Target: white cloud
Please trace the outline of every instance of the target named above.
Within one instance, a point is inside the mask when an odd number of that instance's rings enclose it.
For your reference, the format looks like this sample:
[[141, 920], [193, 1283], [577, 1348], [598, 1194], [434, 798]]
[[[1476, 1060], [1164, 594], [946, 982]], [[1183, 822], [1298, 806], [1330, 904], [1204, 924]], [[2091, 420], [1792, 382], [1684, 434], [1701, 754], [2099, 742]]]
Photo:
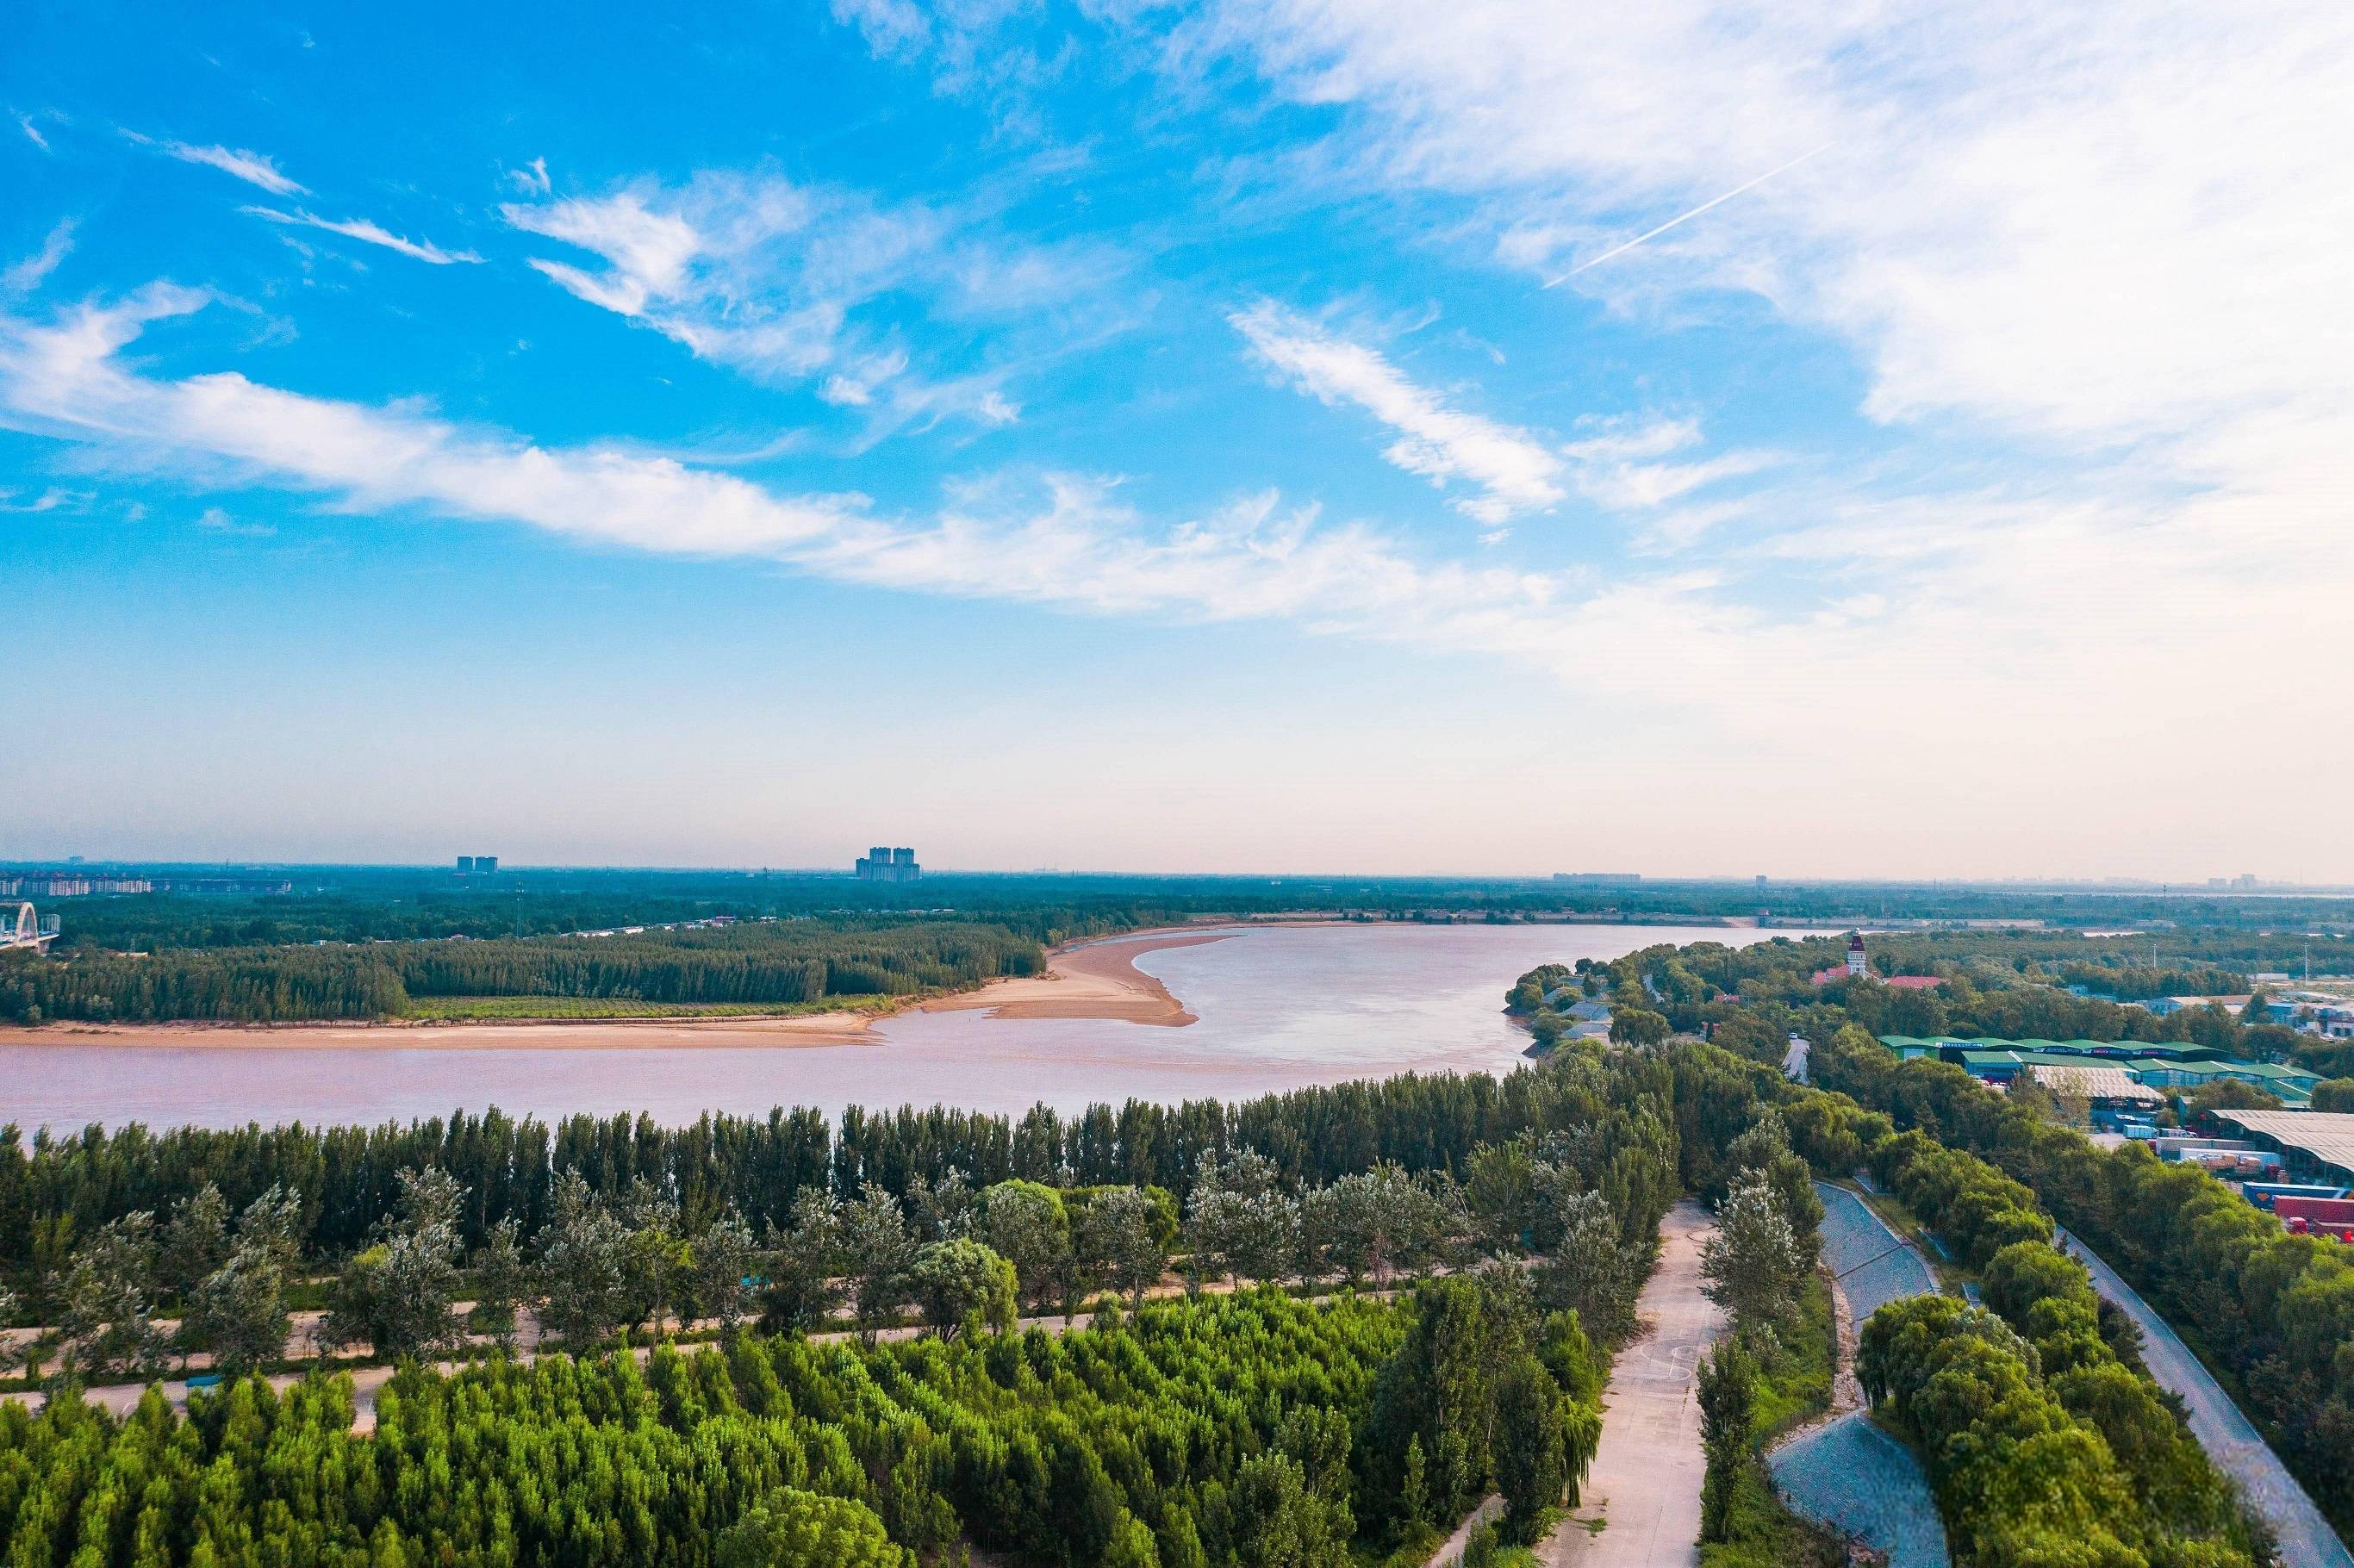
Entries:
[[551, 191], [552, 185], [545, 157], [535, 157], [523, 169], [506, 171], [508, 177], [520, 190], [528, 195], [546, 195]]
[[71, 251], [78, 220], [68, 217], [53, 226], [38, 250], [0, 273], [0, 293], [23, 294], [37, 288]]
[[58, 511], [80, 512], [95, 498], [90, 493], [70, 491], [56, 486], [50, 486], [28, 502], [19, 503], [13, 490], [0, 489], [0, 512], [26, 514], [37, 514]]
[[895, 299], [931, 304], [934, 317], [1038, 316], [1074, 310], [1103, 290], [1118, 265], [1103, 249], [1002, 243], [975, 230], [975, 217], [912, 204], [887, 207], [852, 190], [796, 185], [773, 176], [705, 172], [677, 189], [642, 181], [606, 196], [502, 207], [513, 227], [588, 251], [604, 264], [592, 268], [553, 258], [532, 258], [531, 266], [579, 299], [657, 330], [704, 359], [778, 385], [816, 380], [821, 397], [835, 405], [873, 410], [884, 429], [949, 414], [985, 424], [1004, 423], [1011, 409], [992, 373], [930, 379], [888, 329], [861, 318]]
[[278, 196], [308, 195], [308, 189], [280, 171], [270, 155], [217, 145], [198, 145], [175, 141], [160, 142], [127, 130], [122, 134], [140, 144], [154, 146], [166, 155], [185, 162], [212, 167]]
[[[1718, 720], [1746, 740], [1773, 735], [1836, 699], [1868, 726], [1872, 758], [1924, 759], [1974, 725], [2032, 747], [2039, 778], [2093, 800], [2123, 758], [2166, 747], [2188, 715], [2247, 712], [2252, 694], [2281, 714], [2335, 712], [2345, 654], [2325, 606], [2354, 602], [2354, 345], [2344, 326], [2354, 287], [2354, 191], [2338, 150], [2354, 139], [2354, 11], [2268, 0], [2164, 0], [2133, 12], [2091, 0], [2001, 0], [1960, 10], [1923, 0], [1844, 0], [1812, 7], [1740, 0], [1609, 6], [1479, 0], [1435, 28], [1421, 0], [1227, 0], [1208, 30], [1341, 129], [1289, 170], [1393, 199], [1430, 195], [1447, 223], [1491, 234], [1500, 261], [1548, 279], [1818, 146], [1829, 149], [1573, 281], [1620, 316], [1643, 323], [1721, 315], [1728, 290], [1850, 347], [1867, 380], [1860, 412], [1887, 428], [1839, 467], [1745, 492], [1737, 509], [1701, 491], [1733, 473], [1654, 427], [1572, 447], [1567, 482], [1647, 524], [1635, 547], [1676, 556], [1706, 534], [1704, 574], [1637, 577], [1585, 607], [1587, 632], [1613, 602], [1636, 607], [1590, 665], [1653, 690], [1719, 691]], [[2326, 725], [2310, 766], [2325, 773], [2354, 766], [2354, 732]], [[2177, 803], [2212, 814], [2238, 788], [2212, 778]]]
[[875, 54], [895, 56], [908, 53], [930, 41], [931, 27], [926, 14], [909, 0], [833, 0], [831, 12], [836, 24], [856, 26]]
[[1352, 403], [1399, 434], [1383, 454], [1393, 464], [1441, 486], [1459, 478], [1479, 488], [1479, 495], [1456, 500], [1457, 509], [1490, 525], [1556, 504], [1563, 497], [1560, 460], [1529, 432], [1458, 409], [1438, 395], [1411, 381], [1380, 353], [1270, 302], [1262, 302], [1228, 318], [1263, 360], [1325, 404]]
[[1596, 432], [1561, 449], [1571, 463], [1571, 478], [1582, 495], [1608, 510], [1622, 512], [1655, 509], [1720, 481], [1756, 473], [1779, 461], [1774, 453], [1739, 450], [1706, 460], [1671, 462], [1659, 461], [1698, 444], [1702, 439], [1696, 420], [1653, 419], [1646, 421], [1608, 420], [1597, 423]]
[[52, 146], [38, 128], [34, 116], [27, 114], [20, 114], [16, 118], [23, 132], [37, 148], [46, 153], [53, 151]]
[[706, 359], [773, 381], [799, 381], [837, 359], [851, 308], [897, 286], [939, 231], [937, 222], [917, 208], [889, 212], [846, 195], [803, 188], [778, 179], [705, 174], [677, 192], [642, 183], [604, 197], [567, 199], [545, 206], [511, 204], [501, 210], [514, 227], [591, 251], [607, 264], [597, 271], [554, 260], [533, 259], [532, 266], [582, 300], [650, 325]]
[[240, 212], [282, 225], [312, 228], [365, 241], [436, 266], [458, 263], [480, 263], [482, 258], [472, 250], [446, 251], [428, 241], [415, 241], [392, 234], [369, 219], [330, 220], [301, 209], [291, 213], [257, 205], [241, 207]]
[[839, 580], [1043, 604], [1091, 613], [1151, 612], [1200, 620], [1287, 616], [1321, 630], [1512, 651], [1547, 617], [1561, 585], [1543, 575], [1416, 563], [1394, 543], [1360, 525], [1319, 526], [1312, 509], [1286, 509], [1273, 494], [1255, 496], [1198, 521], [1157, 529], [1121, 504], [1106, 481], [1048, 474], [1043, 507], [1002, 488], [970, 489], [931, 521], [883, 519], [860, 496], [785, 494], [727, 474], [603, 446], [555, 450], [404, 408], [378, 408], [299, 395], [223, 372], [170, 380], [137, 374], [119, 355], [149, 323], [201, 310], [207, 295], [158, 284], [113, 307], [80, 306], [41, 326], [0, 317], [0, 423], [100, 447], [110, 461], [154, 467], [198, 482], [269, 483], [320, 495], [343, 509], [418, 508], [454, 517], [527, 525], [579, 541], [674, 555], [768, 558]]
[[1226, 23], [1293, 94], [1349, 108], [1358, 165], [1384, 182], [1465, 193], [1487, 204], [1505, 259], [1549, 275], [1815, 147], [1829, 151], [1576, 281], [1631, 308], [1697, 287], [1747, 289], [1856, 344], [1873, 376], [1867, 408], [1887, 421], [1956, 411], [2036, 442], [2128, 442], [2354, 404], [2354, 353], [2316, 323], [2341, 318], [2354, 201], [2335, 151], [2354, 134], [2354, 12], [2269, 0], [2166, 0], [2132, 17], [2095, 0], [1999, 0], [1960, 16], [1928, 0], [1791, 8], [1764, 0], [1692, 0], [1646, 6], [1566, 7], [1543, 0], [1490, 0], [1430, 30], [1414, 0], [1248, 0], [1227, 8]]
[[269, 537], [276, 535], [275, 525], [243, 522], [218, 506], [206, 507], [196, 520], [197, 526], [208, 532], [229, 536]]
[[[1113, 615], [1277, 620], [1303, 631], [1490, 655], [1555, 676], [1631, 738], [1771, 776], [1777, 766], [1821, 768], [1821, 729], [1797, 717], [1840, 714], [1840, 788], [1936, 797], [1988, 834], [2051, 802], [2052, 779], [2084, 779], [2088, 812], [2108, 778], [2149, 813], [2198, 809], [2248, 785], [2246, 773], [2146, 766], [2209, 715], [2242, 714], [2252, 677], [2283, 713], [2334, 713], [2344, 661], [2338, 605], [2354, 588], [2341, 534], [2344, 495], [2354, 492], [2353, 447], [2261, 490], [2219, 487], [2187, 500], [2122, 469], [2098, 484], [1927, 497], [1797, 489], [1755, 499], [1744, 530], [1695, 567], [1686, 558], [1599, 583], [1582, 570], [1532, 571], [1422, 557], [1383, 533], [1257, 493], [1188, 523], [1155, 524], [1122, 503], [1115, 482], [1066, 474], [961, 489], [932, 516], [885, 516], [860, 496], [789, 493], [706, 468], [603, 445], [554, 449], [401, 405], [377, 408], [262, 386], [232, 372], [165, 378], [121, 354], [148, 323], [201, 309], [205, 294], [159, 284], [111, 307], [79, 306], [40, 324], [0, 315], [0, 424], [78, 443], [83, 466], [140, 469], [200, 488], [267, 484], [346, 510], [405, 510], [535, 529], [583, 544], [679, 556], [756, 559], [837, 580]], [[2301, 767], [2265, 775], [2266, 808], [2322, 810], [2354, 757], [2354, 734], [2324, 723], [2297, 736]], [[1967, 768], [1968, 791], [1945, 790], [1937, 764], [1956, 737], [2031, 736], [2033, 758]], [[1591, 436], [1590, 460], [1658, 462], [1690, 444], [1674, 428], [1632, 426]], [[1814, 589], [1787, 609], [1748, 591], [1757, 577], [1798, 577]], [[2031, 615], [2015, 612], [2019, 583], [2037, 585]]]

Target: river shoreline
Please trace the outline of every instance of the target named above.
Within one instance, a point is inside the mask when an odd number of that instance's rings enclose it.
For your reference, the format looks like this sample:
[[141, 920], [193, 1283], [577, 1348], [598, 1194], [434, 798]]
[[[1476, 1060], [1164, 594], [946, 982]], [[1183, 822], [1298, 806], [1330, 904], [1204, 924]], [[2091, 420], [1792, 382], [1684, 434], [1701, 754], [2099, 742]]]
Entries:
[[1154, 951], [1224, 940], [1236, 931], [1172, 927], [1068, 944], [1052, 950], [1044, 974], [994, 979], [970, 991], [905, 1001], [868, 1010], [779, 1017], [502, 1020], [494, 1022], [392, 1021], [244, 1024], [195, 1021], [151, 1023], [68, 1023], [0, 1028], [0, 1045], [190, 1047], [228, 1050], [313, 1049], [449, 1051], [693, 1048], [792, 1049], [811, 1046], [884, 1044], [875, 1025], [909, 1012], [983, 1012], [988, 1018], [1106, 1020], [1178, 1028], [1198, 1021], [1161, 982], [1135, 967], [1135, 959]]

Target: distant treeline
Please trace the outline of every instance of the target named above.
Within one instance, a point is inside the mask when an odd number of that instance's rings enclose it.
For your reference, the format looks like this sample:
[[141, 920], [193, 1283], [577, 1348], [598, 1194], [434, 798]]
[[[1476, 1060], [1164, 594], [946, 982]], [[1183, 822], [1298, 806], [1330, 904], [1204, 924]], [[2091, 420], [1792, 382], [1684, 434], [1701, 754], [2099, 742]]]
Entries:
[[168, 949], [139, 956], [86, 953], [48, 959], [22, 952], [0, 960], [0, 1018], [23, 1022], [206, 1020], [269, 1022], [398, 1017], [416, 997], [521, 995], [626, 998], [670, 1003], [815, 1002], [828, 997], [906, 994], [1036, 972], [1044, 959], [1040, 941], [999, 926], [920, 919], [896, 925], [803, 919], [631, 935], [235, 949]]
[[[296, 892], [265, 896], [170, 893], [64, 900], [65, 947], [154, 951], [171, 948], [249, 948], [297, 943], [536, 936], [713, 916], [902, 915], [931, 911], [1000, 925], [1049, 944], [1080, 935], [1206, 916], [1348, 910], [1379, 917], [1484, 916], [1506, 920], [1576, 913], [1605, 919], [1661, 920], [1757, 916], [1842, 925], [1860, 919], [2010, 920], [2100, 927], [2150, 927], [2166, 967], [2291, 968], [2301, 957], [2305, 931], [2354, 934], [2354, 897], [2246, 897], [1835, 883], [1585, 882], [1532, 878], [1232, 877], [934, 874], [909, 885], [873, 884], [808, 873], [614, 870], [514, 870], [462, 878], [439, 868], [283, 867]], [[2113, 944], [2119, 957], [2148, 950], [2147, 938]], [[127, 867], [161, 875], [217, 868]]]

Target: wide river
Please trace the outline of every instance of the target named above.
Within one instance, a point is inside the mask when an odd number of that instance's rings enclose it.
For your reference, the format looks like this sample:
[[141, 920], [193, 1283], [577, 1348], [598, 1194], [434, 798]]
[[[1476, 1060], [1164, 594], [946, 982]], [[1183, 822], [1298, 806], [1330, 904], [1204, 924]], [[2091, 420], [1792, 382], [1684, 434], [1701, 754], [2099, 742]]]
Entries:
[[550, 1118], [575, 1112], [646, 1111], [663, 1122], [686, 1123], [706, 1109], [763, 1115], [771, 1106], [814, 1106], [833, 1116], [845, 1105], [946, 1104], [1014, 1114], [1041, 1100], [1067, 1113], [1098, 1101], [1225, 1098], [1412, 1070], [1509, 1071], [1528, 1042], [1500, 1011], [1511, 981], [1541, 962], [1614, 958], [1644, 946], [1708, 939], [1737, 944], [1800, 932], [1643, 926], [1420, 926], [1398, 925], [1253, 927], [1225, 940], [1152, 951], [1136, 959], [1200, 1018], [1183, 1028], [1095, 1020], [995, 1018], [977, 1011], [901, 1013], [880, 1023], [867, 1043], [740, 1047], [478, 1049], [164, 1046], [81, 1042], [0, 1046], [0, 1121], [74, 1130], [90, 1122], [207, 1125], [376, 1122], [489, 1107]]

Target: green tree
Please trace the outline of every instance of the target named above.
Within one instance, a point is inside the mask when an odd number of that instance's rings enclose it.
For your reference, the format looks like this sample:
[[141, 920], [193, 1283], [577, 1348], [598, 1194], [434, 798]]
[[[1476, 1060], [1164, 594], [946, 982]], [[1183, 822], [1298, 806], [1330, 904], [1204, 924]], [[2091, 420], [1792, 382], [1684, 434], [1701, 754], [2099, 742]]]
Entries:
[[973, 1234], [1013, 1266], [1023, 1301], [1037, 1310], [1062, 1300], [1072, 1283], [1073, 1245], [1069, 1216], [1058, 1192], [1027, 1180], [1012, 1180], [993, 1184], [981, 1193]]
[[103, 1376], [119, 1371], [147, 1372], [162, 1364], [169, 1340], [152, 1320], [154, 1232], [152, 1212], [135, 1211], [102, 1226], [74, 1254], [70, 1268], [51, 1294], [57, 1303], [61, 1369], [69, 1376]]
[[869, 1328], [897, 1312], [907, 1295], [907, 1273], [917, 1250], [898, 1200], [877, 1183], [867, 1182], [859, 1199], [841, 1206], [840, 1245], [843, 1268], [853, 1284], [856, 1309], [861, 1321]]
[[538, 1237], [536, 1293], [542, 1298], [541, 1320], [544, 1329], [577, 1351], [608, 1339], [635, 1319], [641, 1298], [632, 1292], [632, 1245], [629, 1227], [590, 1189], [578, 1169], [567, 1169], [553, 1193], [553, 1218]]
[[970, 1322], [1004, 1333], [1012, 1329], [1015, 1316], [1015, 1277], [1011, 1263], [982, 1244], [960, 1237], [928, 1244], [917, 1252], [908, 1272], [908, 1281], [927, 1322], [944, 1337], [953, 1336]]
[[1624, 1228], [1599, 1192], [1575, 1194], [1561, 1205], [1561, 1241], [1540, 1268], [1537, 1283], [1540, 1298], [1549, 1308], [1572, 1310], [1590, 1332], [1612, 1341], [1631, 1327], [1632, 1303], [1640, 1282], [1638, 1271], [1645, 1259], [1624, 1240]]
[[531, 1296], [531, 1269], [520, 1245], [518, 1223], [510, 1217], [497, 1223], [473, 1262], [474, 1300], [470, 1315], [470, 1326], [504, 1348], [512, 1349], [517, 1339], [519, 1312]]
[[2313, 1087], [2311, 1097], [2311, 1109], [2324, 1114], [2354, 1112], [2354, 1076], [2323, 1080]]
[[712, 1559], [716, 1568], [915, 1568], [917, 1556], [891, 1541], [881, 1518], [859, 1501], [785, 1488], [769, 1493], [716, 1537]]
[[772, 1223], [768, 1241], [769, 1283], [761, 1295], [761, 1327], [769, 1331], [807, 1330], [827, 1322], [841, 1304], [842, 1291], [836, 1281], [842, 1248], [840, 1206], [831, 1193], [819, 1187], [804, 1188], [795, 1198], [790, 1226], [779, 1229]]
[[463, 1190], [445, 1170], [429, 1168], [399, 1171], [401, 1214], [382, 1224], [383, 1239], [352, 1256], [331, 1287], [320, 1338], [329, 1347], [366, 1342], [382, 1358], [397, 1361], [420, 1357], [454, 1345], [462, 1339], [462, 1326], [452, 1313], [458, 1280], [457, 1214]]
[[705, 1316], [718, 1319], [723, 1332], [733, 1333], [748, 1314], [748, 1305], [753, 1287], [750, 1277], [758, 1263], [758, 1254], [750, 1225], [732, 1208], [692, 1244], [693, 1289], [698, 1309]]
[[1669, 1020], [1659, 1012], [1640, 1007], [1618, 1007], [1613, 1011], [1609, 1033], [1611, 1042], [1639, 1047], [1655, 1046], [1666, 1041], [1672, 1032]]
[[1740, 1334], [1723, 1336], [1698, 1366], [1698, 1393], [1706, 1468], [1703, 1485], [1702, 1541], [1722, 1542], [1727, 1539], [1727, 1522], [1734, 1495], [1751, 1459], [1758, 1363], [1746, 1349]]
[[1787, 1320], [1808, 1270], [1807, 1256], [1778, 1192], [1762, 1178], [1752, 1174], [1738, 1181], [1717, 1209], [1717, 1228], [1703, 1241], [1701, 1264], [1708, 1296], [1726, 1309], [1740, 1330], [1776, 1328]]
[[229, 1208], [217, 1185], [208, 1181], [193, 1194], [180, 1201], [161, 1232], [157, 1261], [158, 1281], [186, 1303], [192, 1300], [203, 1281], [228, 1260], [229, 1250]]
[[1090, 1280], [1101, 1280], [1127, 1295], [1132, 1304], [1140, 1304], [1145, 1290], [1159, 1282], [1167, 1266], [1167, 1252], [1159, 1236], [1161, 1216], [1151, 1198], [1135, 1187], [1120, 1187], [1096, 1196], [1084, 1211], [1075, 1244], [1081, 1255], [1083, 1272]]
[[1498, 1487], [1506, 1500], [1510, 1523], [1522, 1539], [1532, 1539], [1541, 1516], [1561, 1504], [1571, 1478], [1567, 1445], [1569, 1416], [1558, 1384], [1535, 1356], [1524, 1354], [1511, 1362], [1496, 1383], [1494, 1461]]

